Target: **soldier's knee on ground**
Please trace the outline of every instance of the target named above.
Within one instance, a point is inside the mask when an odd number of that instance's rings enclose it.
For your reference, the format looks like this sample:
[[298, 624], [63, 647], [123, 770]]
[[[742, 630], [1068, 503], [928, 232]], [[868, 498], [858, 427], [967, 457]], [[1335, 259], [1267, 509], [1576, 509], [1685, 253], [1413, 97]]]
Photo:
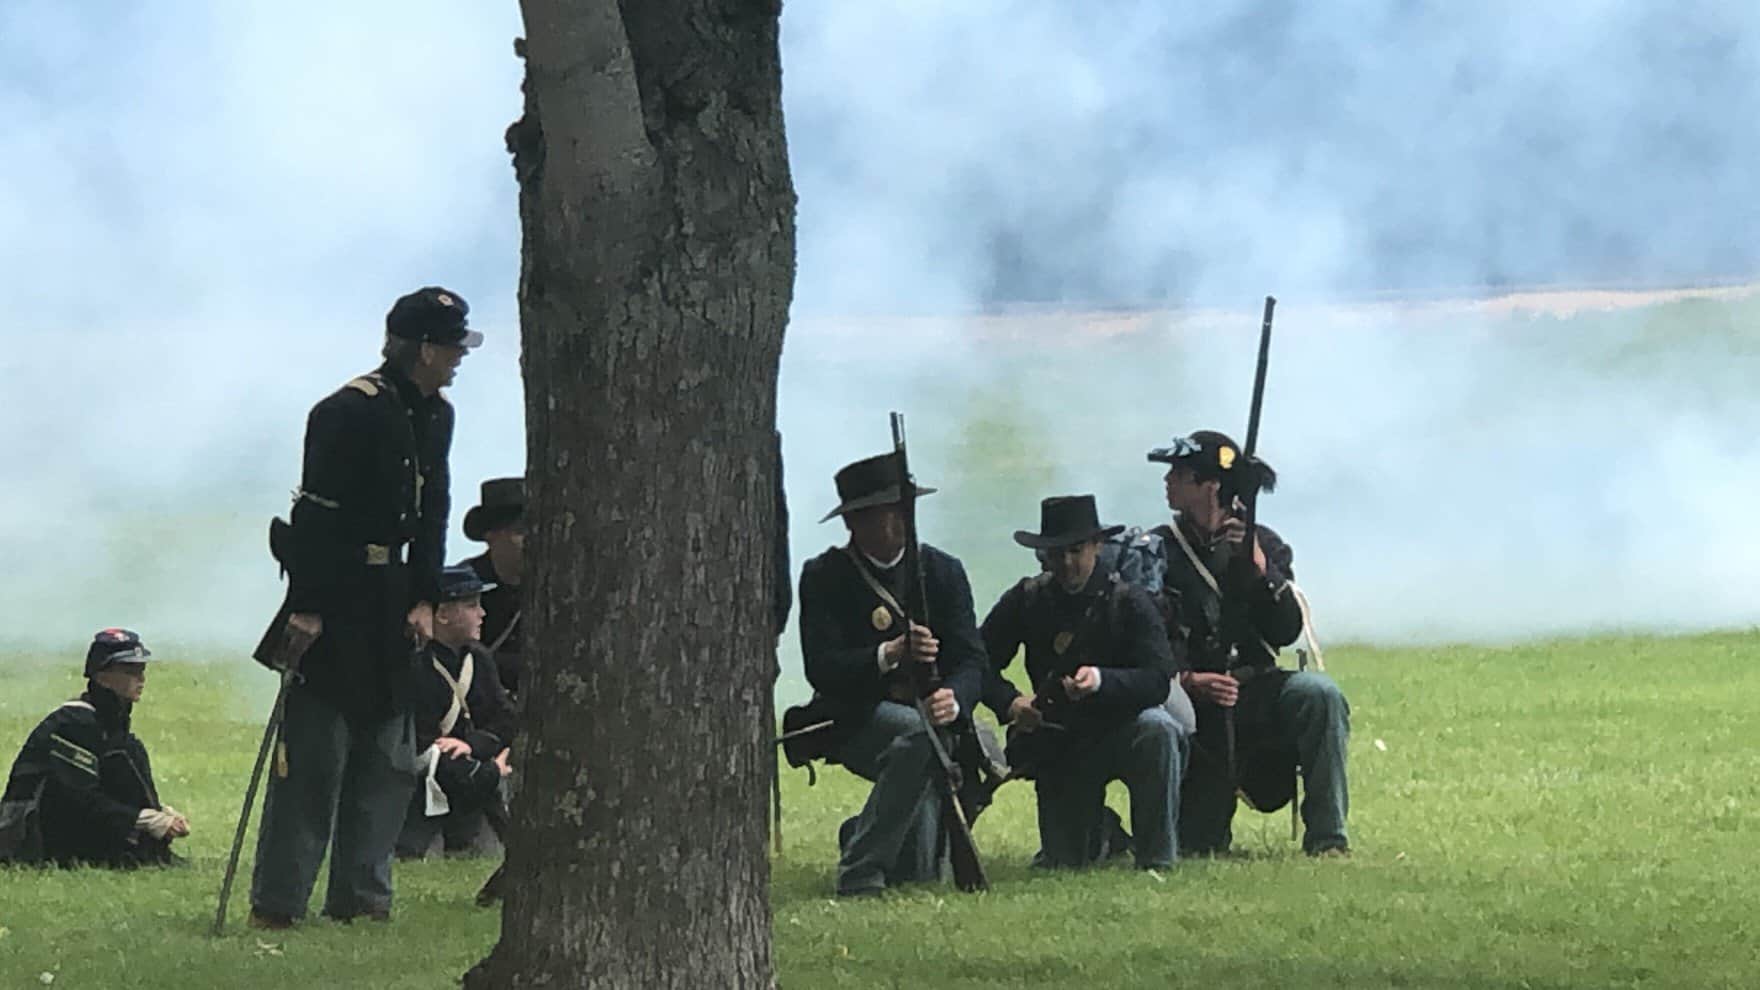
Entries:
[[933, 750], [927, 730], [920, 726], [895, 735], [882, 759], [885, 765], [899, 764], [906, 765], [926, 765], [933, 757]]
[[1140, 712], [1136, 717], [1133, 728], [1133, 746], [1142, 750], [1176, 752], [1180, 747], [1182, 731], [1174, 716], [1162, 707], [1151, 707]]

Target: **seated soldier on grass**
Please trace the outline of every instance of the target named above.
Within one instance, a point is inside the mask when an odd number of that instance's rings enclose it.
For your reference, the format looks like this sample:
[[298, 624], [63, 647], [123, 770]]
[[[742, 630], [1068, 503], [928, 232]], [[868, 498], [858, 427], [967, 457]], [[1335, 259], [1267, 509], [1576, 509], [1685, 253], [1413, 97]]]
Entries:
[[160, 804], [145, 745], [130, 730], [132, 710], [143, 694], [149, 652], [134, 631], [108, 628], [96, 634], [85, 659], [86, 691], [49, 714], [28, 737], [14, 765], [0, 805], [0, 860], [125, 868], [176, 862], [171, 841], [189, 835], [189, 821], [174, 809]]
[[514, 730], [514, 713], [492, 658], [478, 640], [483, 621], [482, 594], [486, 586], [470, 566], [460, 565], [443, 569], [434, 621], [434, 637], [420, 655], [416, 671], [413, 709], [422, 780], [411, 803], [396, 849], [401, 858], [422, 858], [439, 845], [447, 852], [493, 853], [494, 839], [483, 834], [485, 827], [499, 837], [507, 819], [501, 781], [510, 773], [509, 748]]
[[886, 454], [849, 464], [834, 477], [840, 504], [820, 521], [841, 515], [851, 537], [846, 545], [828, 550], [805, 563], [799, 585], [799, 627], [805, 672], [833, 726], [819, 741], [827, 757], [875, 783], [861, 812], [841, 824], [836, 892], [841, 896], [873, 896], [902, 883], [938, 880], [946, 846], [941, 824], [942, 793], [935, 782], [940, 772], [924, 717], [917, 709], [912, 670], [920, 664], [938, 664], [942, 685], [925, 699], [929, 719], [939, 728], [969, 719], [980, 692], [983, 663], [968, 580], [959, 559], [925, 543], [918, 548], [926, 587], [928, 625], [905, 621], [907, 531], [902, 502], [934, 492], [928, 488], [903, 489], [898, 455]]
[[[1167, 868], [1177, 859], [1175, 837], [1184, 737], [1163, 704], [1169, 693], [1173, 662], [1164, 625], [1150, 596], [1099, 564], [1101, 544], [1123, 528], [1100, 526], [1093, 495], [1050, 497], [1042, 502], [1040, 533], [1016, 531], [1015, 542], [1041, 553], [1047, 570], [1022, 580], [1003, 594], [980, 627], [994, 676], [986, 679], [985, 703], [1011, 728], [1008, 761], [1017, 776], [1035, 777], [1041, 848], [1034, 865], [1053, 867], [1084, 867], [1118, 851], [1116, 818], [1104, 806], [1107, 782], [1121, 779], [1129, 790], [1136, 862], [1141, 868]], [[1036, 692], [1026, 696], [1000, 676], [1024, 643], [1027, 673]]]

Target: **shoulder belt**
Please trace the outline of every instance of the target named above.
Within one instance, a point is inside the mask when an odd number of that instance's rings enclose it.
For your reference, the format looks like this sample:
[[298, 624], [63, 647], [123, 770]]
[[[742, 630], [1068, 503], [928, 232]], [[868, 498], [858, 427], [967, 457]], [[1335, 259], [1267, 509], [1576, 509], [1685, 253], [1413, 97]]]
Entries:
[[508, 624], [494, 642], [487, 647], [491, 656], [498, 654], [502, 647], [510, 638], [519, 625], [523, 614], [523, 610], [517, 609]]
[[1218, 581], [1208, 568], [1198, 556], [1178, 525], [1168, 527], [1178, 545], [1196, 573], [1209, 588], [1220, 597], [1221, 593]]
[[883, 585], [878, 580], [861, 561], [857, 552], [849, 544], [840, 548], [849, 558], [856, 571], [870, 590], [874, 592], [893, 614], [895, 621], [901, 620], [905, 614], [905, 610], [894, 595]]

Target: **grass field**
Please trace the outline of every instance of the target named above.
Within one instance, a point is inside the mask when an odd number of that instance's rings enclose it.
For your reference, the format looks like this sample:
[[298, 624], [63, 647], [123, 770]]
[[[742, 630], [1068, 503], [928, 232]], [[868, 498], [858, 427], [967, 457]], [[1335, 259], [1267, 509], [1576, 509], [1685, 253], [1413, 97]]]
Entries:
[[[1607, 638], [1510, 647], [1397, 650], [1334, 648], [1330, 665], [1352, 700], [1353, 859], [1309, 862], [1289, 840], [1289, 817], [1243, 813], [1236, 830], [1247, 860], [1185, 863], [1164, 876], [1111, 868], [1078, 875], [1044, 875], [1024, 866], [1036, 845], [1030, 789], [1010, 784], [978, 827], [994, 890], [974, 898], [940, 887], [858, 904], [830, 899], [835, 826], [864, 796], [848, 774], [830, 769], [810, 791], [801, 772], [785, 777], [787, 851], [775, 868], [776, 950], [782, 987], [1168, 986], [1177, 984], [1312, 987], [1750, 987], [1759, 979], [1760, 765], [1753, 700], [1760, 697], [1760, 636], [1733, 633], [1686, 638]], [[432, 987], [449, 985], [493, 944], [499, 917], [469, 904], [488, 862], [444, 861], [399, 868], [397, 915], [389, 927], [319, 923], [266, 937], [241, 926], [242, 896], [227, 938], [205, 935], [268, 689], [257, 670], [214, 662], [157, 664], [136, 727], [152, 747], [163, 794], [195, 821], [188, 868], [164, 873], [0, 871], [0, 987], [62, 987]], [[77, 688], [72, 663], [12, 656], [0, 668], [0, 741], [9, 756], [41, 713]]]

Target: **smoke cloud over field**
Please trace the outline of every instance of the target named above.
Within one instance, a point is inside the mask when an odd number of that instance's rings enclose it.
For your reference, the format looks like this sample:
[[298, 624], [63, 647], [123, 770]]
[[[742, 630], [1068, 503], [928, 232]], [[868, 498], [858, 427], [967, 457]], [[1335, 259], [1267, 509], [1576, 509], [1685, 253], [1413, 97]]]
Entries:
[[[841, 536], [818, 525], [836, 465], [884, 447], [886, 409], [908, 411], [922, 475], [946, 488], [925, 505], [925, 532], [971, 562], [981, 611], [1030, 560], [1007, 536], [1034, 523], [1040, 495], [1092, 488], [1120, 521], [1156, 522], [1158, 477], [1141, 452], [1177, 430], [1243, 423], [1258, 298], [1282, 298], [1264, 445], [1286, 481], [1264, 512], [1291, 539], [1326, 632], [1372, 639], [1494, 638], [1605, 627], [1679, 628], [1752, 623], [1756, 536], [1735, 506], [1760, 475], [1750, 424], [1760, 308], [1742, 298], [1567, 320], [1462, 307], [1338, 307], [1338, 300], [1564, 280], [1663, 283], [1746, 276], [1759, 267], [1752, 120], [1760, 117], [1760, 8], [1736, 4], [1498, 3], [1431, 9], [1401, 2], [1215, 4], [1203, 11], [1150, 2], [790, 3], [784, 17], [785, 94], [800, 212], [798, 305], [785, 352], [782, 400], [797, 562]], [[499, 135], [518, 112], [517, 3], [315, 3], [292, 10], [188, 2], [120, 12], [35, 0], [0, 6], [0, 259], [7, 284], [0, 514], [1, 590], [18, 617], [0, 641], [75, 649], [93, 627], [118, 622], [189, 644], [245, 648], [279, 596], [262, 529], [296, 483], [303, 414], [321, 394], [375, 363], [382, 313], [398, 293], [433, 282], [461, 291], [490, 340], [459, 377], [455, 521], [483, 477], [519, 471], [524, 458], [517, 356], [515, 187]], [[1101, 309], [1154, 308], [1134, 320]]]

